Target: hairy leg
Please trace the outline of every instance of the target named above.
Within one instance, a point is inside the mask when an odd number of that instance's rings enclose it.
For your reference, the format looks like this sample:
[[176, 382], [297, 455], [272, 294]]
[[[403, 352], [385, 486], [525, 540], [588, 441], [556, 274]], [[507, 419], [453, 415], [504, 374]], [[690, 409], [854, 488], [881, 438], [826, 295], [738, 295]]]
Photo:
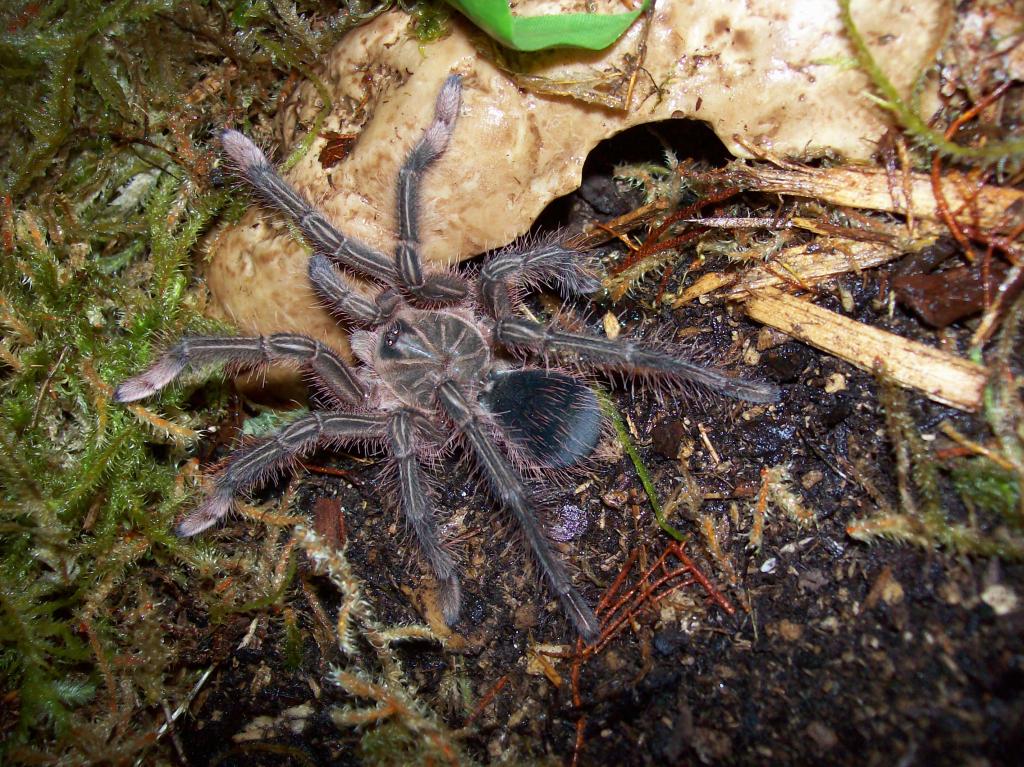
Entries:
[[397, 187], [397, 206], [398, 240], [395, 253], [395, 265], [401, 285], [415, 297], [428, 302], [446, 302], [457, 301], [465, 297], [468, 289], [465, 280], [453, 274], [425, 274], [419, 251], [421, 193], [423, 176], [448, 147], [461, 102], [461, 77], [454, 75], [447, 77], [436, 100], [434, 119], [408, 155], [399, 171]]
[[700, 384], [721, 395], [759, 403], [769, 403], [777, 401], [780, 395], [778, 388], [770, 384], [748, 381], [730, 376], [660, 351], [646, 349], [629, 341], [612, 340], [554, 330], [526, 318], [506, 317], [497, 321], [494, 331], [495, 339], [506, 347], [524, 348], [543, 355], [551, 354], [561, 357], [574, 357], [594, 367], [624, 371], [632, 374]]
[[340, 444], [379, 441], [386, 435], [387, 420], [385, 415], [361, 415], [331, 412], [322, 413], [314, 412], [292, 422], [272, 436], [257, 443], [242, 447], [230, 455], [223, 469], [216, 474], [213, 480], [213, 488], [205, 500], [180, 523], [176, 531], [182, 537], [192, 536], [210, 527], [229, 511], [236, 495], [253, 489], [299, 457], [313, 449], [318, 443], [327, 442]]
[[298, 192], [282, 179], [262, 151], [250, 140], [238, 131], [226, 129], [221, 136], [222, 145], [239, 172], [265, 204], [290, 216], [315, 249], [367, 277], [393, 285], [397, 283], [397, 274], [392, 260], [382, 253], [360, 241], [346, 236], [338, 230]]
[[380, 292], [372, 300], [353, 288], [326, 256], [315, 253], [309, 260], [308, 275], [311, 283], [321, 299], [330, 310], [356, 324], [374, 326], [381, 324], [389, 320], [403, 303], [400, 297], [394, 289], [386, 289]]
[[524, 288], [554, 284], [571, 296], [591, 293], [600, 288], [600, 282], [586, 267], [584, 254], [574, 249], [566, 247], [553, 239], [527, 248], [518, 243], [491, 256], [481, 268], [479, 282], [481, 300], [494, 317], [512, 316], [519, 302], [519, 297]]
[[341, 403], [360, 404], [365, 396], [364, 387], [344, 361], [318, 341], [300, 335], [283, 333], [269, 336], [249, 337], [185, 337], [144, 372], [121, 383], [115, 390], [113, 398], [116, 402], [132, 402], [152, 395], [164, 388], [186, 370], [227, 363], [245, 367], [254, 367], [266, 364], [283, 363], [298, 364], [308, 369], [322, 386]]
[[440, 586], [440, 601], [443, 615], [447, 623], [453, 624], [457, 621], [460, 609], [461, 593], [455, 564], [449, 551], [442, 545], [437, 530], [428, 492], [422, 478], [416, 448], [417, 437], [414, 412], [404, 409], [393, 411], [389, 423], [388, 430], [392, 453], [397, 470], [401, 508]]
[[460, 389], [453, 381], [447, 381], [438, 387], [437, 394], [440, 405], [465, 437], [488, 481], [495, 497], [515, 518], [529, 546], [541, 573], [580, 635], [588, 640], [595, 638], [599, 631], [599, 624], [592, 610], [572, 584], [564, 565], [553, 551], [530, 506], [529, 494], [521, 479], [487, 434], [481, 421]]

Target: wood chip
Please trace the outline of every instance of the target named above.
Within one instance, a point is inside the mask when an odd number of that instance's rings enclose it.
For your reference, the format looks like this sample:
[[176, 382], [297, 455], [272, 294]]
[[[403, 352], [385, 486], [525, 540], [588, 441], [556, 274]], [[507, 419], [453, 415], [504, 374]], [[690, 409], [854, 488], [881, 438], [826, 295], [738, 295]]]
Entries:
[[989, 372], [984, 367], [941, 350], [859, 322], [773, 288], [766, 288], [753, 293], [744, 304], [747, 314], [755, 320], [783, 331], [797, 339], [838, 357], [866, 371], [873, 372], [881, 365], [885, 373], [900, 385], [918, 390], [934, 401], [968, 411], [978, 411]]

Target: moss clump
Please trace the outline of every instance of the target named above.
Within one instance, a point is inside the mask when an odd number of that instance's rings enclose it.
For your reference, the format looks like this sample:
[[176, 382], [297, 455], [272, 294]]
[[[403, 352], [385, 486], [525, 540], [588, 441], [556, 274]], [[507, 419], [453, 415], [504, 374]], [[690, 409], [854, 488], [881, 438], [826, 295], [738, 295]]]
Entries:
[[[131, 763], [152, 747], [167, 706], [186, 700], [196, 677], [182, 663], [218, 628], [211, 614], [283, 600], [294, 568], [275, 573], [281, 549], [274, 540], [226, 550], [176, 539], [168, 530], [195, 483], [187, 456], [195, 425], [217, 422], [224, 400], [212, 386], [206, 409], [185, 408], [186, 391], [170, 391], [152, 408], [112, 406], [111, 384], [144, 367], [157, 347], [187, 330], [216, 330], [201, 314], [203, 296], [191, 289], [197, 242], [221, 216], [232, 217], [245, 203], [211, 181], [216, 155], [209, 142], [218, 125], [253, 122], [275, 104], [294, 69], [316, 59], [354, 25], [390, 4], [347, 1], [326, 16], [320, 3], [138, 0], [7, 3], [0, 16], [0, 264], [0, 592], [0, 762]], [[292, 616], [284, 648], [291, 662], [299, 662], [298, 621]]]
[[1024, 139], [1012, 137], [1002, 141], [985, 141], [974, 147], [957, 143], [931, 126], [920, 110], [920, 96], [927, 78], [928, 69], [919, 73], [913, 85], [909, 99], [904, 99], [875, 59], [853, 20], [850, 11], [850, 0], [838, 0], [840, 16], [861, 68], [869, 77], [878, 95], [872, 95], [873, 100], [880, 106], [890, 112], [914, 142], [929, 151], [964, 162], [988, 165], [1018, 163], [1024, 154]]
[[953, 464], [950, 474], [954, 486], [968, 508], [1000, 517], [1016, 527], [1022, 526], [1019, 510], [1021, 500], [1018, 479], [1013, 472], [1000, 466], [990, 459], [979, 456], [957, 461]]
[[[869, 517], [853, 521], [847, 528], [848, 534], [857, 539], [867, 541], [884, 538], [915, 544], [926, 548], [941, 547], [965, 554], [984, 556], [996, 556], [1009, 560], [1024, 560], [1024, 525], [1020, 510], [1019, 474], [985, 457], [961, 459], [948, 466], [937, 460], [919, 432], [910, 414], [906, 393], [883, 376], [879, 379], [880, 401], [885, 411], [888, 436], [894, 452], [899, 503], [898, 510], [887, 509]], [[944, 500], [941, 489], [946, 472], [970, 513], [967, 521], [958, 521]], [[989, 400], [1001, 397], [991, 389], [1001, 390], [998, 376], [989, 391]], [[1024, 412], [1017, 407], [1012, 417], [1018, 422]], [[992, 412], [990, 407], [989, 422], [998, 433]], [[1012, 325], [1004, 329], [1004, 333], [1015, 333]], [[1001, 458], [1009, 466], [1013, 465], [1008, 460]]]
[[446, 35], [450, 28], [451, 11], [449, 7], [439, 0], [418, 3], [410, 10], [413, 18], [413, 30], [419, 40], [424, 43], [433, 42], [440, 39]]

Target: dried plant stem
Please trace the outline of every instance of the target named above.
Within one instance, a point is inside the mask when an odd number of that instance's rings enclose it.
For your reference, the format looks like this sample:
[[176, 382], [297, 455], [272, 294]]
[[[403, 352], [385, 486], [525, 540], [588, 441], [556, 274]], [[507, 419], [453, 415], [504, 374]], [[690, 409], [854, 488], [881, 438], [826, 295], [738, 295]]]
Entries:
[[797, 278], [805, 287], [840, 274], [855, 272], [890, 262], [904, 255], [903, 250], [883, 243], [830, 238], [785, 249], [772, 260], [772, 265], [784, 265], [784, 271], [769, 265], [755, 267], [738, 274], [734, 273], [714, 272], [704, 274], [675, 298], [670, 297], [672, 308], [679, 308], [704, 295], [716, 293], [735, 298], [766, 287], [782, 286]]
[[972, 412], [980, 409], [988, 372], [983, 366], [940, 350], [861, 323], [773, 288], [756, 291], [745, 303], [746, 311], [751, 318], [787, 333], [795, 338], [836, 356], [864, 370], [874, 371], [879, 361], [885, 362], [887, 375], [902, 386], [916, 389], [935, 401]]
[[[939, 222], [944, 214], [936, 198], [932, 175], [923, 173], [910, 173], [904, 186], [909, 189], [909, 201], [899, 187], [891, 188], [885, 169], [869, 167], [801, 168], [779, 168], [767, 164], [751, 165], [735, 165], [730, 167], [718, 182], [734, 184], [745, 190], [789, 194], [847, 207], [914, 216], [925, 221]], [[946, 171], [938, 180], [938, 187], [950, 211], [954, 213], [969, 211], [972, 225], [980, 229], [1003, 233], [1012, 232], [1020, 222], [1019, 210], [1024, 204], [1024, 190], [977, 183], [966, 175], [955, 171]]]

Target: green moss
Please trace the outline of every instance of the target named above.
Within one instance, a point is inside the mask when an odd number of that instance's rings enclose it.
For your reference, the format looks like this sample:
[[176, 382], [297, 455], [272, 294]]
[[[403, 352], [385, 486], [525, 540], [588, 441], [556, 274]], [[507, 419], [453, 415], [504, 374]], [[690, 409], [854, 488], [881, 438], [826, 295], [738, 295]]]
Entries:
[[294, 611], [286, 610], [283, 615], [284, 629], [283, 655], [285, 667], [293, 671], [300, 668], [304, 657], [304, 640], [303, 633]]
[[1019, 514], [1020, 496], [1020, 487], [1016, 475], [987, 458], [979, 456], [967, 459], [962, 459], [954, 463], [950, 472], [954, 487], [969, 508], [999, 516], [1015, 527], [1021, 527], [1021, 519]]
[[450, 28], [451, 10], [438, 0], [434, 2], [417, 2], [410, 12], [413, 18], [413, 29], [418, 39], [424, 43], [434, 42], [447, 34]]
[[[8, 703], [0, 720], [0, 762], [132, 763], [149, 748], [164, 716], [161, 703], [186, 699], [191, 681], [181, 666], [193, 642], [219, 630], [208, 618], [215, 609], [260, 609], [283, 601], [296, 563], [275, 580], [273, 546], [260, 553], [258, 543], [221, 548], [179, 540], [169, 531], [196, 484], [179, 470], [188, 456], [188, 429], [220, 419], [223, 399], [212, 385], [206, 409], [183, 408], [187, 390], [171, 390], [142, 412], [111, 403], [111, 385], [144, 367], [158, 347], [187, 330], [212, 330], [193, 279], [199, 242], [221, 216], [236, 217], [245, 201], [211, 185], [209, 173], [217, 154], [208, 141], [216, 125], [253, 122], [274, 104], [279, 89], [299, 63], [314, 61], [350, 27], [387, 7], [388, 3], [351, 2], [329, 19], [310, 12], [319, 3], [56, 0], [41, 3], [8, 3], [0, 14], [0, 262], [0, 661], [0, 696]], [[181, 636], [168, 636], [165, 622], [184, 592], [192, 609], [180, 618]], [[295, 622], [284, 638], [289, 658], [297, 659]], [[231, 589], [216, 591], [232, 572]]]
[[437, 763], [437, 754], [419, 754], [421, 741], [414, 734], [396, 722], [385, 722], [384, 724], [368, 729], [363, 735], [360, 741], [360, 758], [364, 764], [379, 767], [400, 767], [404, 765], [421, 765]]
[[[1020, 537], [1019, 477], [988, 460], [979, 458], [957, 461], [949, 470], [951, 483], [971, 512], [981, 512], [980, 517], [972, 513], [967, 521], [957, 520], [942, 493], [944, 467], [934, 456], [922, 437], [910, 413], [907, 394], [884, 375], [879, 377], [879, 399], [885, 413], [888, 436], [895, 458], [896, 477], [900, 503], [898, 511], [885, 511], [852, 522], [846, 530], [852, 537], [864, 541], [886, 538], [927, 548], [940, 547], [964, 554], [980, 556], [995, 556], [1015, 561], [1024, 559], [1024, 538]], [[1022, 412], [1017, 408], [1014, 418], [1019, 422]], [[1014, 521], [1009, 528], [1003, 523], [1008, 520]]]

